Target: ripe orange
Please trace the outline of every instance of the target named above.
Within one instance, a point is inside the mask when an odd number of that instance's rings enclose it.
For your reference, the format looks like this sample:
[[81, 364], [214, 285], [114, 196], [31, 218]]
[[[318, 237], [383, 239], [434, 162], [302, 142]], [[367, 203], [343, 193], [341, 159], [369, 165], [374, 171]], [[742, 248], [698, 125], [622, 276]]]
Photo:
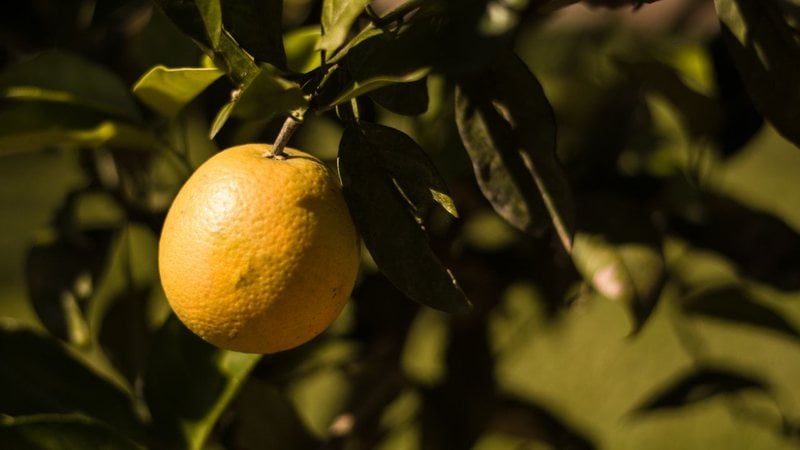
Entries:
[[287, 159], [267, 158], [271, 146], [266, 144], [248, 144], [224, 150], [201, 165], [180, 190], [168, 212], [159, 242], [159, 270], [163, 287], [171, 307], [182, 322], [196, 334], [216, 346], [242, 352], [269, 353], [290, 349], [308, 341], [326, 329], [342, 310], [353, 288], [359, 265], [359, 239], [345, 203], [337, 177], [319, 159], [295, 149], [286, 148]]

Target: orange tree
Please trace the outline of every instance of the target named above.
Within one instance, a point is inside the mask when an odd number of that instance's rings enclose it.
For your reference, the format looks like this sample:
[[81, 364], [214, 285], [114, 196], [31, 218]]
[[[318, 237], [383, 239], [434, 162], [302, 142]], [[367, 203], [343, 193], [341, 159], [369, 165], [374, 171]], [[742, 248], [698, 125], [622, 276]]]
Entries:
[[[796, 0], [635, 1], [621, 0], [320, 0], [68, 0], [29, 2], [2, 18], [0, 102], [0, 238], [4, 251], [0, 261], [0, 445], [10, 449], [196, 449], [727, 448], [795, 448], [800, 438], [800, 308], [800, 192], [795, 179], [800, 166], [800, 2]], [[157, 272], [158, 239], [171, 200], [189, 176], [222, 147], [275, 141], [308, 151], [337, 169], [350, 215], [363, 241], [361, 268], [350, 301], [326, 333], [292, 350], [265, 355], [220, 350], [198, 338], [171, 314]], [[280, 261], [261, 270], [281, 272]]]

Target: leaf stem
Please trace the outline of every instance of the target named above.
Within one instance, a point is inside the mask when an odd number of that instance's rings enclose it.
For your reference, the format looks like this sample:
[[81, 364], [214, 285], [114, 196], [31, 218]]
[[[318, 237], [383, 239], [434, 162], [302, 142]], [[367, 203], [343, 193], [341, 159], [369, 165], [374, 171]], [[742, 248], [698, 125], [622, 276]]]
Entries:
[[284, 149], [294, 133], [299, 127], [302, 122], [302, 118], [290, 114], [286, 119], [270, 151], [263, 155], [268, 158], [281, 159], [286, 159], [287, 156]]

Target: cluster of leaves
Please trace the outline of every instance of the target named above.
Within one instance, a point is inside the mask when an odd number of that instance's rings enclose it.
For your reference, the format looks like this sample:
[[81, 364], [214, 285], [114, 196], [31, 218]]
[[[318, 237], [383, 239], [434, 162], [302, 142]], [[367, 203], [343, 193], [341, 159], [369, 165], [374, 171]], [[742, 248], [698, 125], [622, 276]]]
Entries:
[[[209, 438], [234, 446], [243, 429], [260, 428], [245, 412], [262, 401], [280, 405], [286, 441], [303, 448], [317, 445], [271, 385], [288, 385], [280, 376], [314, 371], [313, 362], [337, 366], [355, 380], [352, 398], [356, 427], [331, 427], [329, 445], [340, 445], [349, 434], [365, 449], [384, 439], [379, 414], [417, 382], [396, 376], [419, 309], [406, 298], [441, 311], [457, 313], [446, 332], [445, 373], [436, 384], [421, 382], [423, 427], [424, 448], [470, 448], [497, 414], [523, 418], [546, 430], [537, 439], [559, 447], [592, 448], [591, 439], [543, 407], [508, 397], [497, 385], [487, 319], [511, 283], [533, 277], [544, 292], [552, 315], [590, 290], [626, 306], [637, 329], [644, 325], [668, 284], [681, 292], [681, 312], [688, 317], [713, 318], [798, 337], [795, 325], [737, 284], [698, 289], [670, 270], [664, 248], [670, 235], [726, 255], [748, 277], [786, 291], [800, 288], [795, 254], [800, 242], [796, 232], [779, 220], [687, 184], [673, 173], [619, 171], [621, 139], [652, 118], [637, 115], [645, 92], [664, 94], [687, 123], [691, 139], [717, 141], [724, 156], [738, 152], [766, 120], [788, 139], [800, 146], [796, 64], [800, 51], [798, 1], [716, 0], [727, 51], [716, 48], [719, 92], [716, 98], [689, 87], [674, 68], [658, 61], [617, 61], [627, 79], [604, 94], [610, 97], [580, 128], [581, 142], [563, 141], [570, 114], [556, 115], [538, 78], [511, 49], [524, 26], [573, 1], [411, 0], [379, 14], [367, 0], [324, 0], [308, 24], [282, 33], [282, 0], [155, 0], [158, 9], [197, 45], [203, 55], [179, 67], [155, 66], [133, 82], [71, 53], [49, 52], [10, 67], [1, 74], [0, 154], [56, 147], [75, 149], [87, 182], [67, 196], [45, 236], [30, 249], [26, 262], [28, 294], [46, 335], [12, 323], [0, 324], [0, 382], [15, 389], [0, 389], [0, 441], [17, 448], [203, 448]], [[331, 356], [320, 342], [283, 357], [265, 358], [216, 350], [192, 335], [164, 310], [152, 254], [141, 255], [141, 248], [153, 248], [171, 195], [192, 169], [217, 149], [210, 139], [231, 140], [231, 129], [243, 123], [261, 136], [283, 120], [309, 121], [320, 115], [337, 118], [344, 128], [338, 147], [339, 171], [351, 213], [380, 272], [367, 272], [355, 291], [356, 323], [349, 337], [365, 344], [359, 355]], [[726, 368], [700, 366], [643, 401], [635, 413], [642, 414], [752, 389], [773, 395], [767, 381]], [[473, 219], [487, 204], [517, 231], [504, 231], [514, 237], [495, 246], [471, 243], [455, 258], [452, 238], [464, 230], [443, 213]], [[447, 166], [432, 157], [428, 145], [452, 131], [444, 138], [471, 168], [471, 178], [445, 183]], [[376, 109], [414, 118], [432, 130], [415, 140], [399, 129], [378, 123]], [[763, 230], [753, 248], [740, 243], [740, 236], [752, 229]], [[650, 2], [594, 0], [593, 5], [637, 7]], [[217, 112], [210, 121], [195, 116], [198, 102]], [[224, 417], [235, 403], [238, 417]], [[635, 143], [650, 152], [655, 143]], [[700, 219], [685, 204], [702, 209]]]

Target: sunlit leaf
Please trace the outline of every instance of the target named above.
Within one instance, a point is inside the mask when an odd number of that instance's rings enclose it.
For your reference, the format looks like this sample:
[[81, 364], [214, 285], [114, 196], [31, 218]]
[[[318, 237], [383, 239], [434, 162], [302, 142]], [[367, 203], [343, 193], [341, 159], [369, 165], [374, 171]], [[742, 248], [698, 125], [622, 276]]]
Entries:
[[283, 40], [287, 58], [287, 65], [290, 70], [300, 73], [306, 73], [320, 66], [321, 60], [320, 52], [318, 48], [318, 44], [320, 39], [320, 31], [318, 26], [308, 26], [295, 29], [285, 34]]
[[723, 25], [722, 32], [749, 92], [757, 108], [775, 127], [782, 134], [800, 147], [800, 89], [797, 82], [800, 77], [800, 36], [797, 25], [800, 20], [800, 0], [769, 1], [747, 0], [715, 0], [716, 9]]
[[406, 201], [381, 163], [365, 133], [356, 125], [351, 125], [346, 128], [340, 144], [339, 155], [339, 170], [346, 199], [362, 238], [379, 268], [396, 287], [411, 299], [434, 308], [449, 312], [463, 312], [469, 309], [470, 305], [449, 270], [445, 269], [429, 247], [426, 234], [412, 214]]
[[0, 327], [0, 359], [3, 363], [0, 367], [0, 412], [11, 416], [45, 413], [81, 413], [96, 418], [136, 439], [143, 438], [143, 427], [136, 413], [130, 395], [109, 382], [69, 355], [65, 348], [53, 339], [38, 335], [31, 331], [4, 322]]
[[238, 44], [252, 56], [257, 63], [268, 63], [282, 69], [286, 69], [286, 60], [281, 29], [283, 4], [283, 0], [221, 0], [224, 27], [231, 34]]
[[174, 315], [165, 324], [156, 336], [149, 355], [148, 368], [145, 378], [145, 396], [153, 419], [154, 433], [153, 439], [160, 445], [168, 448], [201, 450], [215, 423], [235, 396], [241, 385], [259, 359], [261, 355], [239, 353], [218, 349], [205, 342], [185, 328]]
[[709, 288], [692, 294], [685, 299], [682, 306], [684, 311], [693, 315], [719, 319], [743, 325], [747, 325], [784, 334], [795, 339], [800, 338], [800, 333], [796, 327], [778, 312], [752, 298], [752, 294], [742, 287], [733, 284]]
[[733, 369], [716, 367], [701, 367], [680, 375], [663, 387], [659, 389], [634, 409], [633, 414], [640, 415], [654, 412], [682, 407], [711, 399], [718, 396], [736, 394], [746, 390], [756, 390], [771, 396], [771, 388], [767, 383], [749, 374], [739, 372]]
[[59, 102], [88, 108], [129, 120], [138, 121], [140, 117], [138, 109], [123, 82], [115, 75], [105, 68], [87, 61], [78, 56], [60, 52], [47, 52], [8, 68], [0, 74], [0, 98], [31, 101]]
[[368, 0], [324, 0], [322, 8], [321, 23], [323, 32], [319, 44], [319, 49], [330, 51], [334, 50], [344, 43], [347, 37], [348, 32], [358, 17], [364, 10], [369, 2]]
[[142, 76], [133, 87], [134, 94], [149, 107], [167, 117], [173, 117], [197, 96], [211, 84], [222, 76], [223, 72], [218, 69], [212, 68], [169, 68], [162, 66], [156, 66]]
[[43, 414], [0, 419], [0, 440], [5, 448], [20, 450], [80, 450], [93, 449], [116, 450], [144, 450], [144, 447], [136, 443], [116, 430], [103, 423], [85, 416], [74, 414]]
[[461, 137], [473, 163], [475, 174], [482, 191], [497, 212], [513, 225], [523, 231], [534, 233], [551, 223], [567, 252], [571, 250], [574, 230], [573, 206], [568, 184], [555, 154], [556, 128], [553, 112], [538, 81], [518, 57], [510, 53], [503, 53], [480, 77], [466, 80], [458, 86], [456, 93], [456, 119]]

